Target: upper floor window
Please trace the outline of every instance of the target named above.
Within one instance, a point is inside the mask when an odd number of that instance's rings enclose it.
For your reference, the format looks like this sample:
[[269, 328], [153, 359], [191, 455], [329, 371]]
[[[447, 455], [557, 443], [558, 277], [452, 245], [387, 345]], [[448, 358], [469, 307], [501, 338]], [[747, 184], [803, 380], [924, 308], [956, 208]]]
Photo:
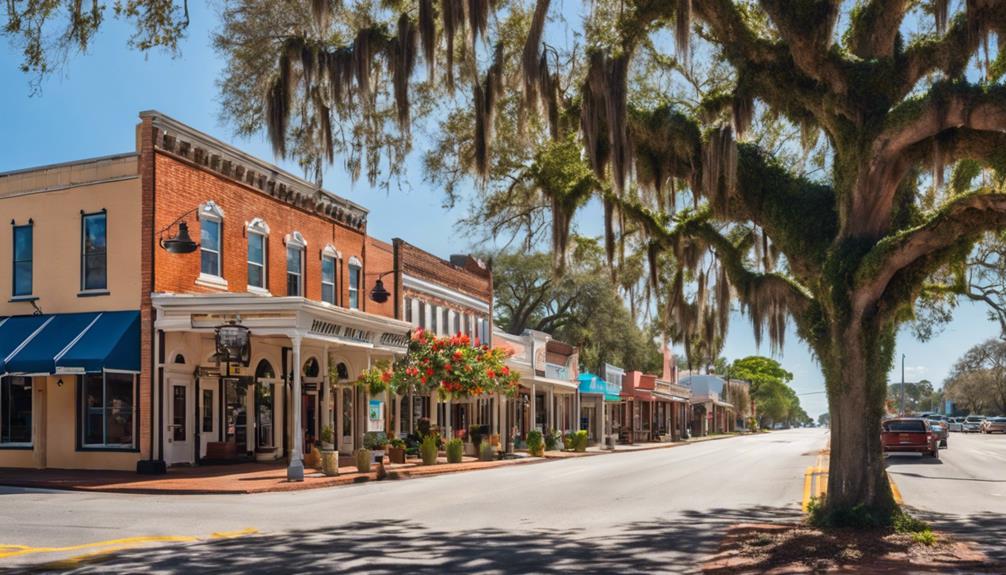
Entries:
[[322, 284], [322, 301], [327, 302], [333, 305], [337, 305], [336, 273], [339, 254], [330, 244], [323, 249], [321, 257], [322, 261], [321, 286]]
[[83, 291], [92, 290], [102, 290], [107, 289], [107, 216], [105, 212], [90, 214], [84, 214], [82, 226], [82, 287]]
[[361, 262], [355, 257], [351, 257], [349, 264], [349, 307], [355, 309], [360, 309], [359, 293], [360, 289]]
[[267, 265], [266, 248], [267, 237], [269, 233], [269, 228], [262, 219], [256, 218], [247, 225], [248, 251], [247, 263], [248, 287], [263, 290], [267, 289], [266, 269]]
[[292, 296], [304, 296], [304, 251], [307, 243], [299, 232], [295, 232], [287, 237], [287, 295]]
[[22, 225], [13, 227], [13, 281], [12, 296], [30, 296], [32, 292], [33, 256], [33, 225]]
[[413, 318], [413, 309], [412, 311], [413, 300], [410, 298], [404, 298], [404, 303], [405, 321], [412, 324]]
[[202, 205], [199, 212], [201, 253], [201, 274], [211, 276], [222, 277], [221, 253], [222, 249], [222, 242], [221, 233], [223, 214], [222, 210], [211, 200]]

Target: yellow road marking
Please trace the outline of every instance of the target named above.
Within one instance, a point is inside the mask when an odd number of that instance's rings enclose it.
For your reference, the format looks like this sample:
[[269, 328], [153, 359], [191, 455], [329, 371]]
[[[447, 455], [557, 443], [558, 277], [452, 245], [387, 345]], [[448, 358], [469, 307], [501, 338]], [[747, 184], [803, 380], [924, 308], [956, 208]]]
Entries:
[[252, 528], [246, 528], [246, 529], [234, 531], [218, 532], [211, 534], [210, 539], [227, 539], [256, 534], [259, 533], [258, 529]]
[[[196, 536], [165, 535], [163, 536], [140, 536], [102, 541], [70, 546], [58, 547], [34, 547], [19, 545], [0, 545], [0, 559], [43, 553], [57, 553], [89, 549], [97, 549], [89, 553], [58, 560], [48, 565], [54, 568], [64, 568], [92, 558], [114, 552], [137, 547], [149, 543], [189, 543], [204, 540]], [[229, 539], [259, 533], [256, 528], [247, 528], [242, 530], [215, 532], [205, 539], [210, 540]]]
[[805, 472], [804, 481], [802, 508], [804, 512], [808, 511], [811, 495], [810, 497], [814, 468], [815, 467], [808, 467]]
[[828, 465], [823, 453], [819, 453], [816, 458], [815, 465], [807, 468], [805, 472], [804, 481], [804, 488], [802, 506], [803, 511], [806, 512], [812, 499], [820, 499], [827, 493], [827, 483], [829, 474]]
[[899, 506], [903, 504], [902, 496], [895, 482], [889, 473], [887, 475], [889, 483], [895, 503]]

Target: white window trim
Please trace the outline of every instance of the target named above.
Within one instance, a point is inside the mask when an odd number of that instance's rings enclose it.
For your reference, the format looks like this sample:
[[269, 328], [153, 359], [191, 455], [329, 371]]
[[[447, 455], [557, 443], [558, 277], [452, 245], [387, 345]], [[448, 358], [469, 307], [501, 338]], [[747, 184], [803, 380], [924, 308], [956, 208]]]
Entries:
[[[300, 271], [296, 274], [299, 278], [298, 285], [298, 293], [293, 297], [305, 297], [306, 289], [304, 283], [306, 260], [306, 251], [307, 243], [300, 231], [295, 231], [285, 236], [284, 241], [286, 252], [286, 284], [289, 285], [289, 276], [291, 273], [289, 263], [289, 248], [293, 247], [298, 249], [300, 253]], [[288, 292], [286, 295], [291, 296]]]
[[[326, 246], [322, 253], [321, 277], [322, 293], [322, 301], [331, 305], [338, 305], [338, 301], [339, 297], [337, 285], [340, 258], [336, 256], [338, 252], [333, 249], [330, 253], [329, 248], [332, 246]], [[325, 282], [324, 264], [326, 259], [330, 259], [333, 264], [333, 277], [331, 282]], [[334, 300], [330, 302], [324, 300], [324, 287], [331, 284]]]
[[[348, 298], [347, 305], [352, 309], [362, 309], [362, 303], [360, 299], [361, 285], [363, 278], [362, 264], [358, 258], [353, 256], [349, 258], [349, 265], [347, 272], [346, 282], [348, 287]], [[357, 273], [357, 280], [356, 285], [353, 285], [352, 278], [352, 271], [355, 266]], [[352, 296], [355, 292], [357, 296], [355, 308], [352, 305]]]
[[[30, 390], [32, 406], [31, 405], [32, 419], [31, 441], [27, 442], [10, 442], [0, 443], [0, 447], [7, 448], [30, 448], [34, 446], [34, 425], [35, 411], [34, 407], [35, 399], [35, 385], [34, 378], [30, 377], [26, 377], [30, 380], [31, 392]], [[2, 383], [6, 380], [11, 379], [15, 376], [0, 376], [0, 390], [2, 390]], [[2, 409], [3, 396], [0, 392], [0, 409]]]
[[[268, 264], [267, 249], [268, 233], [269, 229], [267, 225], [257, 218], [246, 226], [246, 239], [250, 242], [252, 234], [262, 237], [263, 244], [262, 249], [262, 254], [263, 258], [261, 264], [251, 261], [246, 254], [246, 267], [252, 264], [261, 265], [263, 286], [255, 286], [246, 282], [248, 292], [260, 295], [272, 295], [268, 288], [267, 276]], [[261, 226], [256, 225], [256, 222], [260, 222]], [[250, 248], [246, 251], [250, 254]]]
[[[200, 235], [203, 221], [212, 221], [217, 223], [218, 227], [218, 245], [215, 251], [200, 245], [200, 274], [196, 281], [197, 284], [213, 288], [227, 287], [227, 283], [222, 276], [223, 261], [221, 256], [224, 239], [222, 233], [222, 225], [224, 217], [224, 211], [212, 200], [208, 200], [199, 206]], [[201, 255], [203, 250], [213, 252], [217, 254], [217, 274], [208, 274], [201, 271]]]

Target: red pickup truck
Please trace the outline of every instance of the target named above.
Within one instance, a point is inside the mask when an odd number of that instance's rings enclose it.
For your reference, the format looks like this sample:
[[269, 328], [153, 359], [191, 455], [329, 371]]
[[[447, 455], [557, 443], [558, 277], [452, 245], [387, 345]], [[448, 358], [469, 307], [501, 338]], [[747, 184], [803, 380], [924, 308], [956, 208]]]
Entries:
[[912, 452], [939, 458], [939, 441], [927, 420], [920, 418], [895, 418], [883, 421], [881, 437], [884, 453], [907, 452]]

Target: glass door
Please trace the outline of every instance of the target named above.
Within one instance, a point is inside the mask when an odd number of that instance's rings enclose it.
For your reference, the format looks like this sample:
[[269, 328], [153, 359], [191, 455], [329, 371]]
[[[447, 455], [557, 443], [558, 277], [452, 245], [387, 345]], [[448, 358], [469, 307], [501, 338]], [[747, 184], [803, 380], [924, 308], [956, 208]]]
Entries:
[[354, 408], [354, 399], [353, 388], [350, 386], [340, 387], [340, 404], [341, 434], [340, 451], [345, 454], [352, 454], [354, 446]]
[[235, 447], [234, 452], [239, 456], [244, 456], [248, 451], [247, 426], [248, 422], [247, 405], [247, 386], [238, 379], [225, 379], [224, 384], [225, 406], [224, 418], [225, 422], [225, 442], [233, 443]]

